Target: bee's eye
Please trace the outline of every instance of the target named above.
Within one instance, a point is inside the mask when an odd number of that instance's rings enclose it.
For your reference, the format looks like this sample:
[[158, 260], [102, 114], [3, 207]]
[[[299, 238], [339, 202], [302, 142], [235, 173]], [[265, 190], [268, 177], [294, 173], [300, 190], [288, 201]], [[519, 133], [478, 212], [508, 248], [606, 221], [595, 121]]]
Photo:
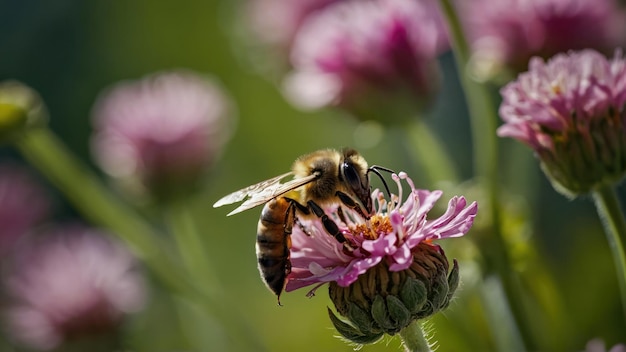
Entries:
[[347, 163], [343, 163], [342, 166], [342, 173], [346, 182], [349, 184], [352, 189], [357, 190], [361, 188], [362, 187], [361, 183], [361, 179], [355, 167], [351, 164]]

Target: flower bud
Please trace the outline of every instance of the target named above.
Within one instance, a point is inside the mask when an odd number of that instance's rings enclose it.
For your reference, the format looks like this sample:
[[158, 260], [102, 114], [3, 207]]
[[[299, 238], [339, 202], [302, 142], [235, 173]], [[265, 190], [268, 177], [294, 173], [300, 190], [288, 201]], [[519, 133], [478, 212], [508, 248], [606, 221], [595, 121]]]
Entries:
[[19, 82], [15, 81], [5, 81], [0, 83], [0, 142], [9, 140], [17, 133], [26, 128], [38, 125], [46, 122], [47, 116], [45, 107], [40, 97], [35, 91]]
[[409, 325], [414, 320], [428, 317], [447, 307], [459, 283], [459, 269], [455, 259], [452, 270], [448, 273], [449, 265], [443, 250], [437, 245], [421, 242], [413, 252], [413, 262], [408, 269], [400, 271], [390, 271], [388, 264], [384, 261], [369, 270], [349, 286], [343, 287], [334, 282], [330, 282], [329, 295], [340, 315], [347, 319], [348, 323], [342, 321], [329, 310], [329, 314], [335, 327], [343, 337], [355, 343], [361, 344], [374, 342], [385, 334], [393, 335]]

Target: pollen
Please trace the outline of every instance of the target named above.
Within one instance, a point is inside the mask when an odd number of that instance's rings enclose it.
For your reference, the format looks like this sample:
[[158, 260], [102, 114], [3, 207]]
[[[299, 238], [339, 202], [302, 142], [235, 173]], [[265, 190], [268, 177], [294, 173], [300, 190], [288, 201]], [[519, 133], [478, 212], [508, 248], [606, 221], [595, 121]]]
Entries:
[[357, 236], [361, 236], [365, 239], [369, 240], [373, 240], [377, 239], [380, 235], [393, 232], [393, 228], [390, 221], [388, 216], [376, 214], [369, 221], [365, 223], [359, 224], [353, 227], [350, 227], [350, 231], [352, 235]]

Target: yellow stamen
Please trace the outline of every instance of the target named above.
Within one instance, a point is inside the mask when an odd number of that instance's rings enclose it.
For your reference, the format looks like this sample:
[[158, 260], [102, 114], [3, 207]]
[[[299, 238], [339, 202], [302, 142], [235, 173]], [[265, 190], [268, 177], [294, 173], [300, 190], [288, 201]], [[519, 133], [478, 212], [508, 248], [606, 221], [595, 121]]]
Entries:
[[351, 227], [350, 230], [353, 236], [361, 236], [368, 240], [374, 240], [378, 238], [382, 234], [390, 233], [394, 230], [388, 216], [377, 215], [372, 216], [370, 220], [364, 224], [360, 224], [355, 227]]

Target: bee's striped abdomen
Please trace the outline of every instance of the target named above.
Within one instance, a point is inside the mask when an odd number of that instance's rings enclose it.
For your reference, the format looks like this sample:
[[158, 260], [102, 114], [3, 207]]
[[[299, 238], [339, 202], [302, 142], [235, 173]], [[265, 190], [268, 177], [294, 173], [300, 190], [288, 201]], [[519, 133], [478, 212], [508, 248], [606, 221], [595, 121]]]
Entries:
[[256, 249], [259, 270], [262, 277], [269, 289], [277, 295], [279, 300], [286, 283], [287, 276], [291, 271], [290, 253], [291, 241], [290, 236], [294, 220], [294, 214], [290, 207], [290, 203], [285, 199], [281, 197], [267, 202], [263, 209], [258, 223]]

